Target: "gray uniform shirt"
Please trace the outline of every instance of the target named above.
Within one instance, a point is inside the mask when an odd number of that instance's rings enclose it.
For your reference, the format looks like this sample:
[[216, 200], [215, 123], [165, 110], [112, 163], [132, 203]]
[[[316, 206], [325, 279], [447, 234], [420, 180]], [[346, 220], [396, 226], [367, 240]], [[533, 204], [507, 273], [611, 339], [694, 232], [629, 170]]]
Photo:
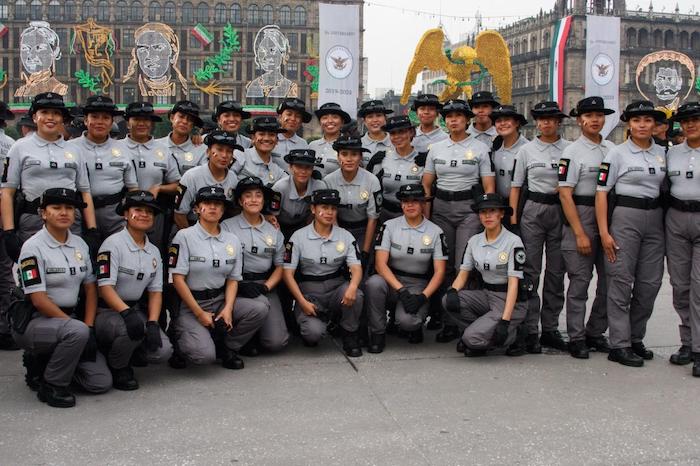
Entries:
[[37, 133], [33, 134], [17, 141], [11, 148], [7, 155], [7, 176], [2, 178], [2, 188], [22, 189], [28, 201], [32, 201], [40, 196], [48, 187], [63, 187], [84, 192], [90, 192], [90, 183], [85, 162], [81, 153], [72, 145], [60, 138], [56, 141], [50, 142], [41, 138]]
[[324, 238], [317, 233], [312, 223], [294, 233], [285, 247], [283, 268], [295, 270], [299, 268], [301, 273], [305, 275], [320, 276], [336, 273], [343, 265], [352, 266], [361, 264], [359, 249], [353, 236], [346, 230], [336, 225], [332, 227], [330, 238]]
[[195, 147], [190, 137], [182, 144], [178, 145], [173, 142], [169, 135], [156, 140], [157, 143], [164, 145], [175, 160], [181, 176], [190, 169], [207, 163], [206, 151], [207, 147], [203, 144]]
[[162, 292], [163, 284], [163, 272], [161, 256], [159, 250], [146, 238], [144, 248], [138, 246], [126, 228], [106, 238], [101, 246], [97, 258], [97, 274], [98, 286], [111, 285], [122, 300], [129, 301], [135, 301], [140, 299], [146, 289], [151, 292]]
[[285, 249], [283, 234], [261, 216], [262, 223], [256, 226], [251, 226], [241, 214], [221, 222], [221, 228], [237, 236], [240, 242], [243, 253], [243, 273], [266, 273], [276, 266], [282, 265]]
[[241, 245], [236, 235], [222, 229], [218, 235], [213, 236], [204, 230], [198, 222], [194, 226], [178, 231], [173, 240], [169, 252], [170, 273], [184, 275], [189, 288], [193, 290], [218, 289], [224, 287], [227, 279], [241, 281], [243, 261], [241, 253]]
[[179, 189], [181, 193], [179, 196], [179, 203], [176, 207], [176, 213], [187, 214], [191, 212], [198, 190], [204, 187], [215, 186], [221, 187], [224, 191], [228, 199], [232, 200], [238, 180], [235, 174], [232, 170], [228, 170], [223, 181], [217, 181], [211, 172], [208, 164], [202, 166], [196, 167], [184, 174], [180, 181]]
[[616, 146], [611, 141], [603, 140], [599, 145], [582, 135], [575, 141], [564, 149], [559, 164], [559, 186], [574, 188], [574, 195], [591, 197], [595, 195], [600, 166], [607, 153]]
[[375, 173], [379, 173], [383, 169], [382, 181], [382, 187], [384, 199], [395, 203], [399, 202], [395, 195], [399, 190], [400, 186], [407, 184], [420, 184], [423, 171], [423, 167], [420, 167], [415, 164], [415, 158], [419, 153], [415, 150], [406, 156], [401, 156], [393, 149], [388, 149], [386, 154], [380, 165], [375, 167]]
[[502, 145], [492, 156], [496, 177], [496, 192], [506, 199], [510, 196], [511, 182], [515, 158], [520, 148], [530, 141], [521, 135], [511, 147], [506, 148]]
[[438, 126], [433, 130], [426, 133], [421, 130], [419, 125], [416, 129], [416, 134], [411, 143], [418, 152], [427, 152], [434, 143], [447, 139], [450, 136]]
[[380, 184], [376, 176], [363, 168], [360, 167], [354, 179], [348, 182], [343, 177], [341, 168], [323, 178], [328, 188], [338, 190], [340, 194], [341, 205], [338, 211], [338, 219], [347, 222], [356, 222], [372, 218], [378, 218], [383, 198]]
[[255, 148], [251, 147], [243, 152], [235, 151], [235, 161], [231, 169], [237, 175], [239, 180], [246, 177], [257, 177], [261, 179], [266, 186], [272, 186], [274, 183], [288, 175], [275, 160], [274, 153], [269, 163], [265, 163], [261, 158]]
[[[403, 215], [402, 216], [388, 220], [381, 226], [377, 238], [375, 249], [389, 252], [389, 265], [392, 270], [406, 272], [414, 274], [427, 274], [432, 264], [435, 260], [447, 260], [448, 253], [445, 238], [442, 229], [432, 222], [425, 219], [416, 227], [410, 226]], [[426, 275], [426, 279], [431, 278]]]
[[46, 292], [53, 303], [60, 307], [72, 307], [77, 305], [79, 292], [81, 284], [95, 282], [88, 246], [81, 238], [69, 232], [66, 243], [60, 243], [48, 233], [45, 226], [39, 231], [26, 241], [22, 247], [19, 258], [20, 276], [23, 289], [25, 294], [31, 294], [37, 292]]
[[236, 135], [236, 142], [245, 149], [251, 148], [252, 144], [251, 139], [238, 133]]
[[295, 225], [301, 223], [305, 223], [311, 213], [310, 208], [310, 204], [307, 200], [315, 190], [328, 188], [326, 184], [323, 180], [309, 179], [308, 186], [306, 192], [300, 196], [294, 184], [292, 177], [290, 176], [275, 183], [272, 189], [281, 195], [280, 208], [278, 216], [278, 222], [282, 225]]
[[378, 141], [370, 138], [369, 134], [365, 134], [361, 139], [363, 148], [368, 149], [370, 152], [369, 153], [365, 152], [362, 153], [363, 164], [366, 166], [371, 158], [374, 154], [380, 151], [387, 151], [394, 148], [393, 147], [388, 133], [383, 139]]
[[597, 191], [609, 192], [614, 186], [617, 195], [622, 195], [640, 198], [657, 198], [660, 193], [660, 188], [666, 173], [666, 161], [664, 148], [654, 143], [647, 149], [640, 148], [629, 139], [609, 151], [600, 167]]
[[506, 284], [509, 277], [516, 277], [523, 280], [523, 267], [526, 261], [525, 251], [521, 238], [502, 227], [501, 232], [494, 242], [488, 243], [486, 239], [486, 233], [482, 232], [475, 235], [470, 239], [464, 254], [460, 270], [466, 271], [479, 270], [485, 283], [492, 284]]
[[481, 131], [476, 128], [472, 122], [468, 128], [467, 132], [471, 137], [476, 139], [490, 147], [494, 139], [497, 135], [497, 131], [493, 125], [488, 128], [484, 131]]
[[167, 184], [179, 181], [181, 177], [174, 158], [170, 156], [166, 147], [152, 139], [144, 143], [138, 143], [128, 137], [120, 142], [125, 150], [131, 155], [132, 162], [140, 190], [147, 190], [156, 185]]
[[471, 189], [474, 185], [480, 183], [480, 178], [486, 176], [494, 176], [489, 155], [490, 147], [475, 139], [470, 137], [456, 143], [449, 138], [433, 144], [428, 153], [424, 173], [432, 174], [437, 177], [437, 188], [446, 191], [463, 191]]
[[544, 143], [538, 137], [520, 148], [515, 158], [515, 164], [511, 186], [521, 188], [527, 178], [528, 190], [545, 194], [555, 194], [558, 186], [558, 178], [559, 162], [563, 151], [571, 142], [561, 138], [553, 143]]
[[325, 176], [333, 172], [339, 168], [339, 165], [337, 153], [332, 147], [334, 141], [328, 141], [322, 138], [309, 142], [309, 148], [314, 150], [316, 154], [316, 162], [322, 164], [322, 166], [316, 168]]
[[129, 151], [125, 150], [121, 142], [110, 137], [103, 143], [99, 144], [90, 141], [84, 133], [82, 136], [71, 141], [81, 152], [87, 166], [92, 196], [112, 195], [121, 191], [125, 188], [130, 189], [139, 188]]
[[4, 129], [0, 129], [0, 176], [1, 176], [0, 180], [4, 181], [7, 176], [7, 171], [9, 167], [7, 159], [7, 154], [14, 143], [14, 140], [5, 134]]
[[700, 172], [697, 168], [700, 161], [700, 148], [692, 149], [685, 142], [680, 145], [675, 145], [670, 148], [667, 154], [668, 174], [671, 185], [671, 195], [679, 200], [690, 201], [700, 201], [700, 182], [695, 176], [696, 172], [700, 178]]

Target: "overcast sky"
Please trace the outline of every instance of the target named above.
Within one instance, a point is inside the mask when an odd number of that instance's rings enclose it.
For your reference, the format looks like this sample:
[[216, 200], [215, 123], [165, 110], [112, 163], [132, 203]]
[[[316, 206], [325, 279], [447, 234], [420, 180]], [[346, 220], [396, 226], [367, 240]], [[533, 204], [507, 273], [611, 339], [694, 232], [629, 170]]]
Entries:
[[[426, 30], [436, 27], [441, 23], [451, 41], [458, 41], [461, 34], [474, 32], [476, 25], [475, 16], [478, 9], [483, 18], [482, 23], [485, 28], [495, 28], [512, 23], [520, 18], [536, 15], [540, 9], [546, 12], [553, 8], [555, 0], [528, 0], [516, 2], [512, 0], [489, 0], [485, 2], [454, 0], [382, 0], [374, 1], [365, 1], [364, 14], [364, 55], [369, 59], [368, 93], [373, 96], [377, 88], [392, 88], [400, 90], [403, 86], [406, 71], [411, 60], [418, 40]], [[700, 9], [700, 0], [653, 0], [654, 11], [673, 11], [677, 2], [682, 13], [688, 13], [692, 10]], [[646, 11], [649, 6], [649, 0], [627, 0], [627, 8], [631, 10], [641, 8]], [[390, 5], [390, 9], [379, 5]]]

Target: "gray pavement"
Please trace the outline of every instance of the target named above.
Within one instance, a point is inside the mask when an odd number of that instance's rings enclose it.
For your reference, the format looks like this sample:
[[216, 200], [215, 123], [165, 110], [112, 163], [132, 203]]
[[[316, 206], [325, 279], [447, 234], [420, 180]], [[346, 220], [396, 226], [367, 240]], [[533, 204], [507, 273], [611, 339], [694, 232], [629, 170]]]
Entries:
[[514, 358], [499, 356], [468, 360], [454, 351], [454, 344], [436, 344], [428, 331], [424, 345], [412, 345], [390, 336], [386, 352], [347, 361], [331, 340], [312, 350], [296, 342], [281, 355], [247, 358], [244, 371], [229, 371], [217, 366], [176, 371], [165, 366], [136, 369], [141, 388], [134, 392], [112, 391], [101, 396], [79, 395], [76, 408], [63, 410], [48, 407], [24, 386], [19, 352], [0, 354], [0, 465], [41, 464], [207, 464], [318, 465], [353, 464], [404, 465], [509, 464], [700, 464], [700, 410], [694, 405], [700, 394], [700, 380], [690, 377], [690, 368], [669, 365], [668, 356], [678, 347], [677, 317], [671, 306], [670, 288], [666, 277], [645, 341], [657, 354], [643, 369], [627, 368], [606, 361], [605, 355], [593, 353], [589, 361], [580, 361], [560, 352]]

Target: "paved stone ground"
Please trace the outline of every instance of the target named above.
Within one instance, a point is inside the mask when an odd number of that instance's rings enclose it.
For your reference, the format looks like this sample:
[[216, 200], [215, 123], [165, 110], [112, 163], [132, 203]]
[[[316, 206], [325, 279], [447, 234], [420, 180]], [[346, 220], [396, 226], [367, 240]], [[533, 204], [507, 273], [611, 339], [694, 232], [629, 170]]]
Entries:
[[411, 345], [392, 337], [383, 355], [366, 355], [350, 364], [331, 340], [316, 349], [303, 348], [297, 340], [284, 354], [247, 359], [244, 371], [229, 371], [216, 366], [175, 371], [165, 366], [136, 369], [141, 389], [134, 392], [112, 391], [101, 396], [79, 395], [77, 408], [65, 410], [49, 408], [24, 386], [19, 353], [0, 353], [0, 464], [208, 464], [317, 465], [354, 464], [402, 465], [505, 464], [700, 464], [699, 417], [700, 379], [692, 379], [689, 368], [669, 365], [668, 356], [678, 347], [677, 317], [672, 308], [667, 276], [648, 331], [647, 343], [657, 355], [641, 369], [621, 367], [594, 353], [589, 361], [575, 360], [566, 354], [552, 353], [514, 358], [499, 356], [469, 360], [454, 351], [454, 344], [435, 344], [429, 331], [424, 345]]

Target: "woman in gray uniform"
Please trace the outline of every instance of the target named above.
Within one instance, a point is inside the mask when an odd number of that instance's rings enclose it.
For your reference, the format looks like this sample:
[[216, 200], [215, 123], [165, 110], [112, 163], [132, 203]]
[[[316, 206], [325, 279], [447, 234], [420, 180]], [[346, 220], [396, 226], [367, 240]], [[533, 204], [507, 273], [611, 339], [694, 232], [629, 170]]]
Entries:
[[337, 153], [333, 148], [333, 144], [340, 135], [342, 126], [352, 121], [350, 115], [346, 112], [337, 103], [329, 102], [324, 104], [314, 112], [319, 121], [321, 127], [322, 137], [309, 143], [309, 148], [315, 151], [321, 174], [325, 176], [331, 173], [339, 168]]
[[284, 132], [276, 118], [270, 117], [259, 117], [254, 119], [249, 131], [252, 136], [252, 147], [240, 152], [234, 152], [234, 160], [231, 170], [241, 179], [247, 177], [259, 177], [267, 186], [271, 186], [288, 175], [282, 167], [287, 164], [280, 160], [280, 155], [273, 152], [278, 142], [278, 134]]
[[[508, 345], [515, 341], [517, 327], [524, 319], [527, 313], [525, 300], [519, 299], [520, 281], [524, 278], [523, 271], [526, 260], [525, 249], [520, 238], [503, 227], [502, 222], [504, 216], [510, 214], [510, 209], [501, 196], [495, 193], [483, 194], [473, 207], [478, 214], [484, 230], [471, 238], [465, 251], [459, 273], [442, 300], [447, 313], [446, 318], [455, 322], [460, 329], [464, 329], [458, 347], [468, 357], [483, 356], [491, 349]], [[470, 274], [474, 269], [480, 273], [483, 281], [482, 289], [472, 290], [464, 289]]]
[[[492, 158], [494, 166], [496, 179], [496, 192], [507, 202], [510, 195], [511, 183], [515, 157], [521, 147], [530, 141], [520, 134], [520, 129], [528, 123], [527, 119], [511, 105], [501, 105], [493, 110], [490, 115], [494, 125], [497, 135], [492, 144]], [[511, 218], [507, 217], [503, 220], [508, 224]]]
[[363, 157], [363, 165], [366, 166], [371, 156], [380, 151], [387, 151], [391, 149], [391, 142], [389, 136], [384, 128], [387, 120], [387, 115], [392, 114], [393, 110], [387, 109], [382, 100], [372, 100], [363, 103], [358, 111], [357, 117], [362, 119], [364, 124], [367, 129], [367, 133], [362, 138], [362, 146], [369, 151]]
[[395, 318], [400, 329], [408, 333], [408, 343], [421, 343], [423, 339], [422, 325], [427, 316], [430, 297], [437, 292], [444, 278], [447, 255], [444, 235], [441, 229], [423, 216], [423, 205], [425, 201], [425, 192], [421, 184], [408, 184], [400, 187], [396, 195], [399, 200], [403, 215], [386, 221], [378, 231], [375, 258], [375, 267], [378, 272], [367, 280], [365, 288], [368, 299], [367, 303], [369, 322], [370, 339], [368, 349], [369, 353], [381, 353], [385, 346], [385, 335], [387, 324], [387, 304], [394, 304], [396, 308]]
[[[602, 245], [605, 253], [608, 290], [607, 304], [610, 344], [609, 360], [628, 366], [641, 367], [645, 361], [653, 358], [653, 352], [647, 349], [643, 342], [647, 322], [653, 310], [654, 302], [660, 288], [663, 274], [664, 243], [663, 211], [660, 201], [660, 190], [666, 174], [666, 162], [664, 148], [654, 143], [652, 133], [655, 123], [665, 118], [665, 113], [656, 110], [650, 101], [635, 101], [626, 107], [620, 119], [628, 124], [630, 135], [628, 140], [609, 151], [600, 167], [595, 203], [596, 217]], [[614, 196], [609, 196], [609, 192], [614, 189]], [[609, 208], [613, 212], [608, 216]]]
[[[97, 349], [94, 326], [97, 298], [97, 291], [91, 262], [87, 245], [81, 238], [72, 234], [70, 229], [75, 220], [75, 208], [86, 208], [75, 191], [65, 188], [52, 188], [45, 191], [40, 198], [39, 214], [44, 222], [44, 227], [24, 243], [20, 255], [20, 280], [24, 293], [34, 307], [32, 318], [24, 329], [13, 328], [13, 336], [20, 347], [26, 350], [24, 361], [27, 371], [26, 380], [31, 389], [38, 390], [38, 398], [54, 407], [71, 407], [75, 405], [75, 398], [69, 388], [71, 381], [75, 381], [85, 390], [94, 393], [105, 393], [112, 385], [112, 379], [104, 357]], [[77, 309], [81, 288], [85, 294], [84, 309]], [[82, 315], [83, 321], [77, 320]]]
[[700, 102], [690, 102], [681, 106], [671, 120], [679, 122], [686, 138], [683, 144], [672, 146], [667, 153], [668, 171], [668, 178], [670, 182], [670, 208], [666, 215], [666, 245], [667, 263], [673, 289], [673, 303], [682, 323], [679, 326], [681, 346], [678, 351], [671, 356], [670, 362], [679, 366], [694, 362], [692, 376], [700, 378], [700, 255], [696, 256], [700, 242], [700, 185], [694, 175], [696, 162], [700, 160]]
[[265, 351], [278, 352], [285, 348], [289, 339], [282, 307], [276, 289], [282, 279], [283, 272], [282, 267], [285, 246], [283, 234], [265, 219], [262, 214], [266, 201], [268, 190], [259, 178], [249, 177], [239, 181], [235, 191], [235, 199], [242, 209], [241, 214], [221, 222], [221, 228], [234, 234], [240, 241], [243, 254], [242, 280], [238, 285], [238, 297], [251, 299], [264, 304], [268, 310], [266, 319], [255, 338], [241, 350], [241, 354], [251, 356], [258, 355], [258, 343]]
[[[360, 357], [362, 353], [358, 337], [359, 320], [362, 309], [364, 297], [363, 293], [359, 288], [363, 275], [357, 243], [350, 233], [336, 224], [337, 210], [341, 202], [338, 190], [324, 189], [313, 192], [311, 200], [314, 222], [295, 232], [287, 244], [284, 259], [284, 280], [296, 302], [294, 310], [304, 344], [308, 346], [316, 346], [325, 335], [329, 321], [338, 322], [343, 334], [343, 349], [349, 357]], [[351, 279], [346, 279], [346, 273], [349, 268]]]
[[242, 106], [238, 102], [232, 101], [222, 101], [216, 107], [215, 112], [212, 116], [212, 120], [217, 124], [218, 128], [234, 135], [237, 144], [241, 146], [245, 149], [251, 147], [251, 140], [239, 133], [243, 122], [251, 117], [251, 113], [244, 110]]
[[[595, 219], [595, 194], [599, 168], [605, 156], [616, 145], [603, 139], [600, 133], [605, 123], [605, 116], [612, 114], [614, 110], [605, 108], [603, 99], [597, 95], [582, 99], [571, 112], [581, 129], [581, 136], [564, 150], [559, 165], [559, 195], [565, 220], [562, 233], [561, 251], [569, 281], [566, 300], [567, 331], [569, 339], [569, 352], [574, 358], [585, 359], [589, 357], [589, 347], [601, 352], [609, 352], [609, 345], [603, 333], [607, 330], [606, 283], [604, 257]], [[588, 290], [595, 266], [597, 274], [596, 294], [587, 324], [585, 320]]]
[[242, 280], [243, 257], [240, 242], [236, 235], [222, 229], [219, 224], [226, 208], [231, 204], [221, 187], [214, 186], [200, 188], [195, 199], [195, 206], [199, 219], [194, 226], [178, 231], [169, 249], [169, 264], [174, 286], [182, 302], [178, 314], [171, 323], [173, 343], [176, 350], [168, 363], [174, 368], [184, 368], [187, 361], [197, 365], [211, 364], [220, 353], [223, 367], [230, 369], [242, 369], [245, 363], [238, 356], [239, 351], [261, 327], [267, 317], [269, 306], [262, 302], [237, 296], [238, 282]]

